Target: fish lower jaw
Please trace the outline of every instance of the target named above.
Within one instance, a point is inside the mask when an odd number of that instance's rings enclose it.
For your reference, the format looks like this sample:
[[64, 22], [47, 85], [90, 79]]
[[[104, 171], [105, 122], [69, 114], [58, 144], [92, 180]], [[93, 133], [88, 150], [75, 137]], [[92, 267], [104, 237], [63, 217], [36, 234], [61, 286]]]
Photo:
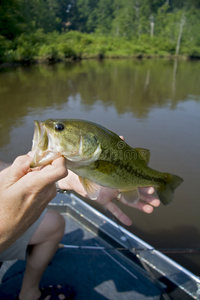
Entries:
[[36, 152], [34, 156], [33, 161], [32, 160], [31, 164], [32, 169], [33, 167], [42, 166], [46, 165], [52, 162], [53, 160], [62, 156], [60, 153], [56, 153], [49, 151], [48, 152], [41, 154], [40, 154]]

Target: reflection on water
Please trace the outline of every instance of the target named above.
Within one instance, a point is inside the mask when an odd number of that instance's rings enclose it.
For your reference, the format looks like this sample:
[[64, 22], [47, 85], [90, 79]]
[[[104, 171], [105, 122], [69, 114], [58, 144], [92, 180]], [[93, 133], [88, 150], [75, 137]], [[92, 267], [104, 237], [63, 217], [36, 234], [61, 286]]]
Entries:
[[[151, 150], [150, 166], [161, 171], [167, 171], [178, 175], [184, 178], [184, 183], [176, 192], [174, 202], [168, 207], [162, 206], [151, 215], [146, 215], [135, 210], [127, 211], [133, 220], [133, 225], [130, 230], [158, 248], [195, 248], [200, 247], [200, 205], [198, 188], [200, 175], [200, 140], [199, 136], [200, 120], [200, 63], [183, 61], [161, 61], [107, 60], [102, 62], [92, 61], [85, 61], [74, 64], [60, 64], [53, 66], [36, 66], [29, 68], [18, 68], [14, 70], [0, 70], [0, 158], [10, 161], [17, 156], [30, 150], [34, 127], [33, 119], [43, 120], [49, 118], [80, 118], [98, 122], [119, 134], [123, 134], [127, 142], [134, 147], [145, 147]], [[194, 255], [176, 255], [175, 259], [179, 261], [195, 273], [200, 275], [199, 270], [200, 254]]]

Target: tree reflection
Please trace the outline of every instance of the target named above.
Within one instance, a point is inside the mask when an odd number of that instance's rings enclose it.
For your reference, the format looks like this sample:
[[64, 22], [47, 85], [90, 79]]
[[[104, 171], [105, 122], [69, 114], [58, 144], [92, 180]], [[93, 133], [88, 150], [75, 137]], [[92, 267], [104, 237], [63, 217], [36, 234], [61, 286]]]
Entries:
[[105, 107], [113, 106], [119, 115], [126, 113], [131, 113], [133, 117], [145, 119], [153, 107], [165, 107], [170, 104], [171, 109], [175, 108], [178, 103], [188, 99], [188, 95], [196, 95], [196, 99], [199, 100], [200, 88], [198, 80], [199, 76], [199, 66], [200, 62], [179, 61], [177, 69], [177, 61], [157, 60], [138, 61], [136, 60], [105, 60], [101, 62], [91, 60], [76, 63], [60, 64], [52, 66], [40, 65], [27, 68], [19, 68], [12, 70], [1, 70], [0, 77], [0, 120], [1, 146], [9, 142], [9, 131], [14, 127], [19, 126], [25, 116], [30, 114], [34, 114], [35, 111], [43, 112], [50, 108], [55, 110], [67, 103], [69, 99], [74, 100], [79, 96], [83, 109], [88, 110], [97, 103]]

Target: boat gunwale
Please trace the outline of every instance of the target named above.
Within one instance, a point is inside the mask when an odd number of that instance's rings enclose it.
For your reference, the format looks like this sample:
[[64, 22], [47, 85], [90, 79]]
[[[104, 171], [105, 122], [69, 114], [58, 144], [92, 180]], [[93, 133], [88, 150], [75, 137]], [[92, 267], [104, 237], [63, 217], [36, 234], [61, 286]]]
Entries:
[[[120, 246], [128, 250], [125, 254], [129, 257], [134, 257], [138, 259], [137, 263], [142, 265], [144, 264], [148, 266], [157, 279], [168, 286], [170, 283], [187, 294], [189, 296], [194, 299], [200, 299], [200, 278], [176, 262], [141, 239], [101, 213], [74, 194], [73, 193], [67, 194], [60, 193], [48, 206], [58, 210], [62, 213], [68, 213], [77, 218], [82, 223], [87, 226], [100, 236], [107, 239], [110, 244], [114, 247]], [[135, 246], [130, 248], [130, 244]]]

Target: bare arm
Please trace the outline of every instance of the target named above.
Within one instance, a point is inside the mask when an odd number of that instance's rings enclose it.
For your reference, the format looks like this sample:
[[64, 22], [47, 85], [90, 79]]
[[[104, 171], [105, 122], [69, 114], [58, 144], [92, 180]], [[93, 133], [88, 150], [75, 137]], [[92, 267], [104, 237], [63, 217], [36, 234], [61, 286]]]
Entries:
[[[57, 158], [52, 164], [40, 169], [34, 171], [30, 171], [30, 163], [32, 159], [28, 154], [17, 158], [12, 165], [0, 172], [0, 252], [4, 250], [22, 235], [37, 219], [43, 211], [48, 203], [56, 194], [55, 182], [63, 177], [67, 176], [67, 171], [64, 158]], [[0, 165], [6, 167], [3, 163]]]

